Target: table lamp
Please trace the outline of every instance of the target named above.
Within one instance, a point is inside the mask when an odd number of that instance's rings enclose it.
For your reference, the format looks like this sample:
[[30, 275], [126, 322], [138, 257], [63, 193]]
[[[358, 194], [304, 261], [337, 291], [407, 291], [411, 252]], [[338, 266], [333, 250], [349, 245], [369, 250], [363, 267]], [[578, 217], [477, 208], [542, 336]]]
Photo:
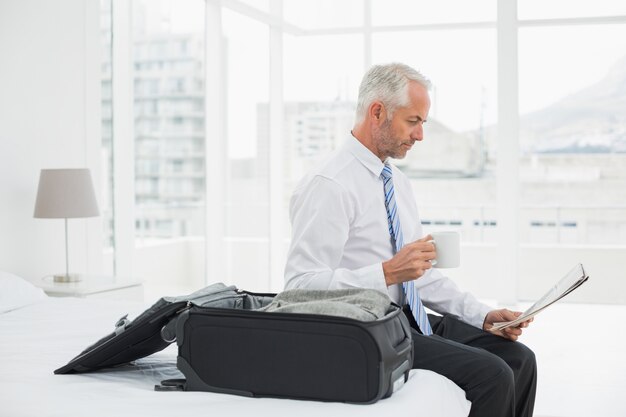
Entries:
[[68, 218], [82, 218], [99, 216], [99, 212], [91, 176], [89, 169], [42, 169], [40, 175], [34, 213], [34, 218], [63, 218], [65, 222], [65, 245], [66, 267], [65, 274], [53, 275], [54, 282], [73, 282], [80, 281], [80, 274], [69, 274], [68, 229]]

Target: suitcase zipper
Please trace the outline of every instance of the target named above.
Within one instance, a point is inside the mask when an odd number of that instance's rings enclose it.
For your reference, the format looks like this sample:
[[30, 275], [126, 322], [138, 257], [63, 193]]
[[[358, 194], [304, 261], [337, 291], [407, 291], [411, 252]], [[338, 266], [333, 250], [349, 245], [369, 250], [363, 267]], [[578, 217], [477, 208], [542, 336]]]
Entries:
[[[362, 321], [350, 318], [338, 316], [318, 314], [293, 313], [270, 312], [233, 308], [235, 309], [216, 307], [210, 307], [196, 306], [198, 313], [210, 315], [214, 313], [221, 313], [230, 316], [238, 316], [243, 317], [258, 316], [279, 318], [287, 320], [298, 320], [307, 319], [311, 321], [333, 321], [342, 323], [359, 325], [365, 327], [393, 319], [399, 310], [401, 315], [401, 311], [399, 308], [395, 311], [379, 319], [371, 321]], [[243, 290], [237, 289], [238, 293], [244, 295], [274, 296], [276, 294], [253, 293]]]
[[369, 322], [338, 316], [316, 314], [294, 313], [267, 312], [261, 311], [237, 309], [230, 309], [206, 307], [199, 307], [195, 310], [198, 314], [209, 315], [213, 315], [217, 314], [232, 317], [239, 317], [244, 318], [253, 316], [291, 321], [300, 321], [304, 320], [314, 322], [325, 322], [329, 321], [352, 325], [356, 325], [360, 327], [368, 327], [381, 322], [378, 320], [385, 321], [391, 319], [391, 316]]

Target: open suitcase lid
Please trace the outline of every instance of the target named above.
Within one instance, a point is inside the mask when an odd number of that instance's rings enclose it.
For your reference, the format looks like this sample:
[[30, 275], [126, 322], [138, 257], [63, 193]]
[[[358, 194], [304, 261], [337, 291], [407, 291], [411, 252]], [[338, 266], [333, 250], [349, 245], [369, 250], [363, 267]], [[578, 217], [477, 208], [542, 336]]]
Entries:
[[89, 372], [120, 365], [145, 357], [162, 350], [175, 341], [175, 331], [172, 324], [176, 321], [177, 315], [192, 305], [219, 307], [232, 307], [243, 296], [237, 290], [235, 286], [227, 286], [221, 283], [216, 283], [188, 295], [176, 297], [163, 297], [132, 321], [125, 316], [117, 321], [114, 331], [87, 348], [68, 363], [54, 371], [55, 374], [65, 374]]

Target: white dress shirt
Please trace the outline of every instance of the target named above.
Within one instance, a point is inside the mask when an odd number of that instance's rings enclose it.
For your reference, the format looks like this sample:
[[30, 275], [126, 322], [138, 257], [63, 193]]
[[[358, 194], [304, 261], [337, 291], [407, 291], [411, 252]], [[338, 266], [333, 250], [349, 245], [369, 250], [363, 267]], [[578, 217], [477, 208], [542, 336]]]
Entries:
[[[380, 159], [353, 137], [349, 137], [344, 146], [336, 151], [323, 163], [302, 179], [294, 191], [290, 204], [290, 215], [292, 226], [292, 239], [285, 271], [285, 288], [333, 289], [350, 288], [372, 288], [389, 295], [393, 301], [402, 305], [404, 298], [401, 284], [386, 286], [381, 263], [393, 257], [392, 241], [389, 233], [382, 181], [380, 175], [384, 166]], [[441, 314], [450, 314], [474, 326], [482, 328], [485, 316], [492, 308], [480, 302], [471, 294], [460, 291], [454, 282], [433, 267], [415, 282], [425, 306]], [[405, 244], [424, 237], [415, 200], [409, 180], [402, 172], [392, 165], [395, 196]]]

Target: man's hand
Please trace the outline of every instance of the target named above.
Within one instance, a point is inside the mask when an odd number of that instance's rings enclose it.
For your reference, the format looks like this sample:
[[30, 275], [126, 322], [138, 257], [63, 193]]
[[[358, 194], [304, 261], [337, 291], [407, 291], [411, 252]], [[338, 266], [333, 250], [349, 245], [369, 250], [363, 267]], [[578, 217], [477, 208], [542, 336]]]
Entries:
[[403, 246], [400, 250], [394, 257], [387, 261], [382, 263], [383, 270], [387, 286], [416, 279], [422, 276], [426, 271], [432, 267], [431, 260], [435, 259], [436, 255], [435, 245], [428, 241], [432, 240], [432, 236], [428, 235], [423, 238]]
[[493, 327], [494, 323], [512, 321], [522, 314], [522, 312], [516, 311], [516, 312], [505, 309], [498, 310], [492, 310], [486, 315], [483, 326], [483, 330], [489, 331], [494, 334], [515, 341], [522, 333], [522, 328], [528, 327], [529, 323], [533, 321], [533, 317], [521, 323], [515, 327], [509, 327], [502, 330], [489, 330]]

